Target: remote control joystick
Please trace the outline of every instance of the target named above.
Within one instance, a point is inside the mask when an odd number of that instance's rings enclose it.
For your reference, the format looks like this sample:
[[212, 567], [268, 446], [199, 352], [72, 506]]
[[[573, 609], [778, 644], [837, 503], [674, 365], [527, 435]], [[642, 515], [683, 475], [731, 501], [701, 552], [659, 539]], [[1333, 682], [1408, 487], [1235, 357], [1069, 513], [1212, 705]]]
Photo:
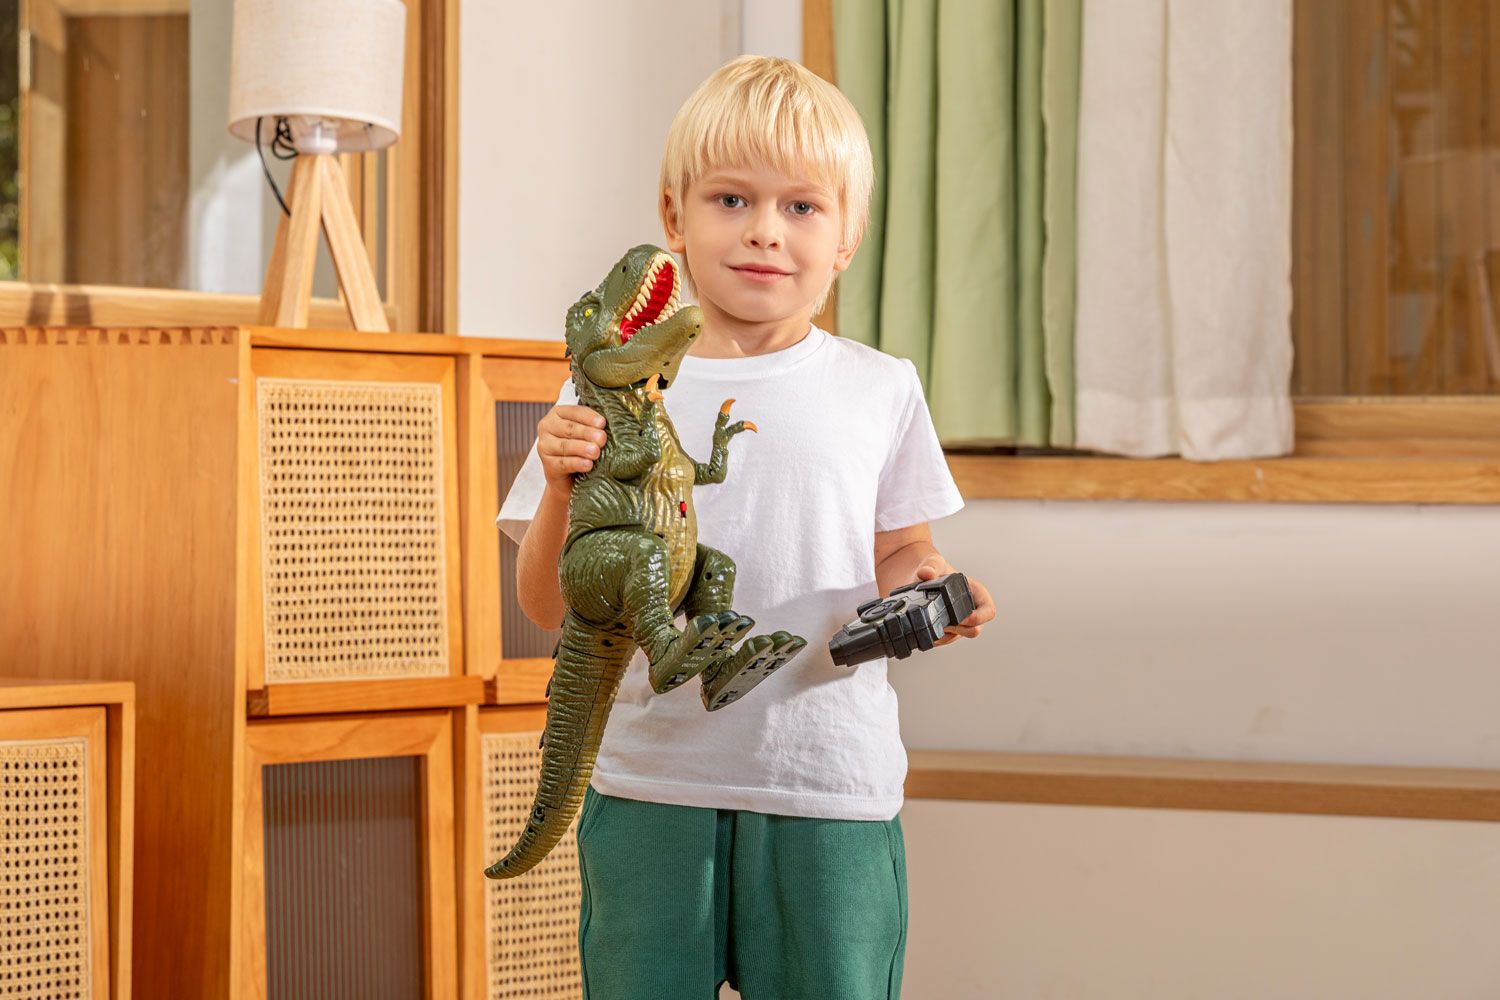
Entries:
[[931, 580], [911, 583], [895, 589], [889, 596], [864, 602], [856, 610], [857, 618], [845, 625], [830, 639], [829, 650], [835, 664], [849, 666], [881, 657], [906, 658], [916, 651], [930, 649], [944, 636], [946, 627], [961, 622], [974, 611], [973, 599], [965, 575], [955, 572]]

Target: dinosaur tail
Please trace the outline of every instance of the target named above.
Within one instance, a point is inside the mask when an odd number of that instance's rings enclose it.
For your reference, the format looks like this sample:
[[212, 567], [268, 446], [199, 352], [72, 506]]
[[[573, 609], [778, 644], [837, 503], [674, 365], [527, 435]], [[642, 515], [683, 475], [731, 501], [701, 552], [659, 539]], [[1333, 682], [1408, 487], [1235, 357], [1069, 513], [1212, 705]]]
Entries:
[[522, 834], [508, 855], [485, 870], [486, 876], [498, 879], [520, 876], [541, 861], [562, 838], [580, 808], [594, 766], [608, 716], [621, 679], [636, 646], [629, 639], [608, 634], [577, 619], [570, 611], [565, 617], [549, 693], [540, 778], [534, 802]]

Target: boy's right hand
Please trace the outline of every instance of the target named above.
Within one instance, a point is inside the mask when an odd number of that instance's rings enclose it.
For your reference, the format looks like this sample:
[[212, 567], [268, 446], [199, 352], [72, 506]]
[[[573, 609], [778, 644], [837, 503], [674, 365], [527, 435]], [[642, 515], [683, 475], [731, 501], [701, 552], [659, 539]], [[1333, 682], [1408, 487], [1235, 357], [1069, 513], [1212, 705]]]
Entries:
[[547, 486], [565, 493], [571, 493], [574, 475], [589, 471], [600, 454], [606, 439], [606, 419], [593, 409], [580, 405], [559, 404], [553, 407], [537, 424], [537, 446]]

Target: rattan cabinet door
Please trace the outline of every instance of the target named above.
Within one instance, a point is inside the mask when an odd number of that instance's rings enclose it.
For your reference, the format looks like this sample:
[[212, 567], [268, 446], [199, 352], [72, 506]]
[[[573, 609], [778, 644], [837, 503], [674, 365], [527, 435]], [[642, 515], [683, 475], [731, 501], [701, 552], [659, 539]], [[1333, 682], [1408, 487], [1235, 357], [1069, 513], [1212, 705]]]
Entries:
[[314, 682], [416, 680], [453, 677], [462, 673], [462, 622], [454, 361], [451, 357], [264, 349], [252, 352], [254, 461], [242, 497], [250, 512], [249, 687]]
[[[578, 942], [581, 888], [575, 820], [561, 841], [536, 867], [521, 876], [505, 880], [473, 879], [484, 891], [484, 942], [485, 996], [490, 1000], [577, 1000], [583, 995]], [[480, 766], [483, 858], [486, 864], [504, 855], [519, 839], [530, 811], [541, 767], [540, 727], [533, 724], [513, 728], [523, 717], [500, 709], [480, 712], [478, 761]]]
[[247, 726], [243, 842], [240, 995], [275, 1000], [326, 1000], [456, 996], [457, 986], [453, 757], [453, 726], [448, 712], [410, 712], [254, 722]]
[[0, 711], [0, 971], [0, 996], [60, 1000], [110, 996], [110, 958], [106, 727], [106, 709], [99, 707]]

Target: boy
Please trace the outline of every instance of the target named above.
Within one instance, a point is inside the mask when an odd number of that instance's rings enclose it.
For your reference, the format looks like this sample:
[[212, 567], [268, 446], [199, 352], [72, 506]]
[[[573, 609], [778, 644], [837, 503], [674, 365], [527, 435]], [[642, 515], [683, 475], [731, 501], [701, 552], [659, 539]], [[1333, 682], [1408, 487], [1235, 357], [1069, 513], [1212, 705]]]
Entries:
[[[780, 628], [809, 639], [806, 649], [743, 698], [710, 715], [692, 685], [655, 695], [639, 650], [621, 683], [577, 824], [583, 895], [579, 937], [588, 1000], [680, 1000], [714, 997], [726, 980], [748, 1000], [868, 1000], [899, 996], [907, 919], [904, 846], [898, 817], [907, 765], [884, 659], [846, 668], [833, 665], [826, 643], [864, 599], [953, 570], [932, 545], [927, 523], [964, 505], [945, 464], [913, 365], [811, 326], [838, 272], [848, 267], [864, 229], [873, 177], [868, 139], [853, 107], [834, 87], [787, 60], [747, 56], [721, 67], [681, 108], [667, 136], [659, 205], [669, 248], [685, 258], [684, 273], [702, 308], [703, 328], [664, 400], [688, 455], [706, 457], [718, 408], [728, 397], [759, 432], [735, 439], [725, 483], [695, 489], [700, 542], [725, 552], [738, 563], [733, 607], [758, 623], [751, 635]], [[521, 541], [517, 586], [521, 607], [537, 624], [555, 629], [564, 613], [557, 572], [573, 475], [589, 470], [605, 439], [603, 417], [577, 404], [571, 383], [564, 384], [557, 406], [538, 423], [538, 442], [500, 511], [500, 525]], [[976, 635], [995, 612], [985, 587], [970, 577], [977, 610], [938, 644]]]

